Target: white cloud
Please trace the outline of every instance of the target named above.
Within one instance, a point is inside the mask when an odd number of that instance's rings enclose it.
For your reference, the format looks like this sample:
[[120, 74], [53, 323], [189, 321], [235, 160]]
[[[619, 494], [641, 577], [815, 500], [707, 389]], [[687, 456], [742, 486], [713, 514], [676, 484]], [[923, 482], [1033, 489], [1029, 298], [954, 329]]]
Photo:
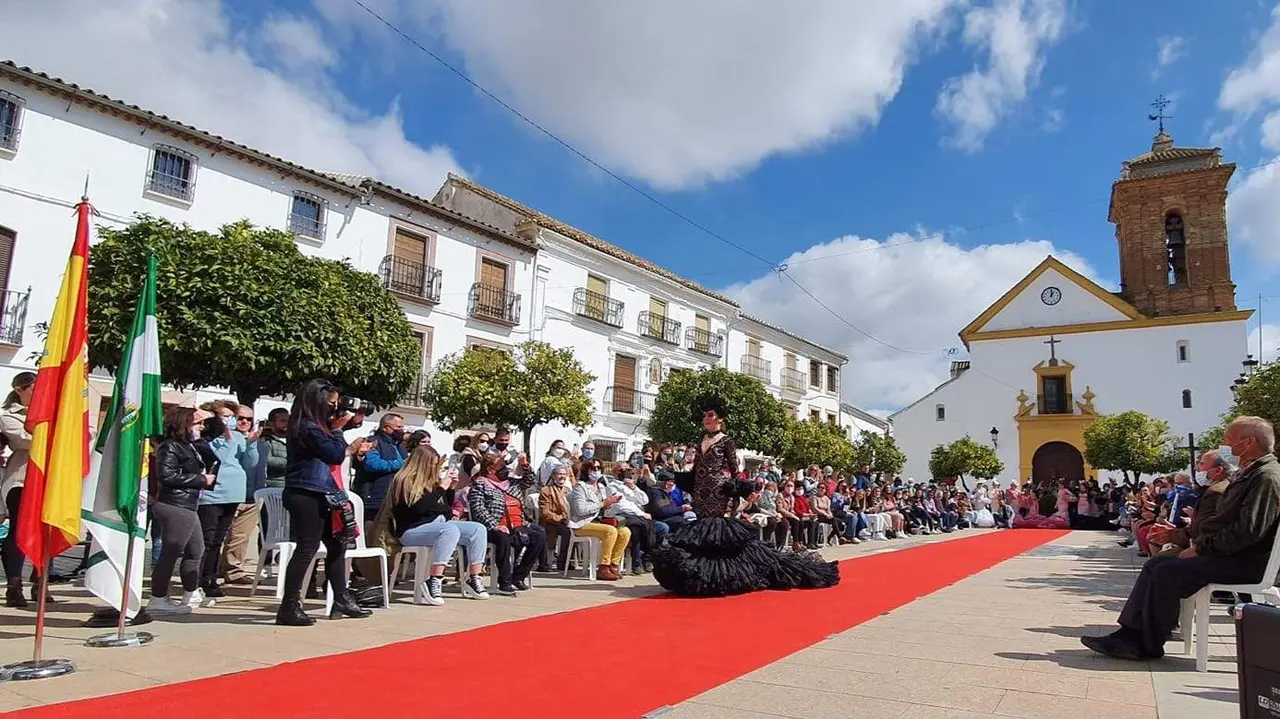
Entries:
[[[1251, 330], [1248, 337], [1248, 352], [1261, 361], [1268, 362], [1280, 359], [1280, 325], [1267, 324], [1260, 327], [1256, 327]], [[1261, 339], [1262, 356], [1259, 358], [1260, 337]]]
[[1158, 39], [1157, 60], [1157, 65], [1153, 73], [1153, 79], [1157, 79], [1166, 68], [1185, 54], [1186, 43], [1185, 39], [1179, 36], [1169, 36]]
[[1005, 114], [1026, 99], [1028, 91], [1037, 83], [1045, 61], [1044, 53], [1061, 38], [1067, 21], [1066, 0], [997, 0], [990, 6], [972, 8], [965, 16], [963, 36], [965, 44], [986, 50], [987, 66], [947, 80], [939, 95], [936, 110], [954, 128], [946, 143], [965, 151], [974, 152], [981, 148], [986, 137]]
[[[1264, 149], [1280, 154], [1280, 76], [1280, 3], [1271, 13], [1271, 24], [1259, 38], [1244, 63], [1229, 72], [1218, 97], [1219, 108], [1236, 114], [1228, 134], [1233, 134], [1261, 110], [1269, 112], [1259, 124], [1260, 140]], [[1228, 213], [1233, 239], [1238, 240], [1260, 259], [1280, 263], [1280, 201], [1280, 157], [1275, 157], [1273, 163], [1249, 171], [1231, 191], [1228, 200]]]
[[[949, 10], [965, 0], [905, 0], [871, 3], [842, 0], [813, 0], [794, 12], [778, 12], [776, 7], [738, 0], [618, 2], [583, 3], [579, 0], [431, 0], [430, 12], [401, 0], [396, 10], [406, 30], [430, 43], [437, 32], [463, 56], [468, 73], [526, 114], [608, 166], [663, 188], [681, 188], [732, 177], [751, 169], [769, 156], [810, 149], [878, 122], [883, 108], [898, 92], [909, 64], [928, 49], [948, 20]], [[416, 50], [409, 50], [418, 64], [431, 61]], [[346, 18], [345, 10], [333, 6], [327, 12]], [[416, 25], [406, 18], [416, 8]]]
[[[247, 32], [234, 32], [222, 4], [216, 0], [115, 0], [109, 3], [85, 3], [74, 0], [46, 0], [36, 3], [6, 3], [0, 31], [0, 53], [4, 57], [317, 169], [368, 174], [426, 196], [433, 195], [446, 173], [459, 168], [448, 147], [419, 145], [405, 137], [400, 110], [395, 105], [382, 115], [363, 112], [348, 101], [322, 73], [334, 59], [323, 51], [317, 28], [295, 18], [279, 17]], [[270, 38], [270, 56], [255, 55], [262, 37]], [[267, 67], [274, 61], [285, 70]]]
[[956, 333], [1051, 253], [1093, 279], [1097, 273], [1078, 255], [1058, 249], [1046, 240], [965, 248], [922, 230], [914, 235], [898, 233], [882, 241], [847, 235], [787, 257], [788, 274], [857, 327], [887, 343], [911, 352], [890, 349], [853, 329], [819, 307], [788, 280], [770, 274], [725, 290], [743, 303], [744, 309], [822, 344], [844, 351], [850, 358], [842, 386], [843, 398], [869, 410], [894, 410], [917, 399], [945, 379], [949, 361], [958, 357], [946, 354], [946, 349], [963, 347]]

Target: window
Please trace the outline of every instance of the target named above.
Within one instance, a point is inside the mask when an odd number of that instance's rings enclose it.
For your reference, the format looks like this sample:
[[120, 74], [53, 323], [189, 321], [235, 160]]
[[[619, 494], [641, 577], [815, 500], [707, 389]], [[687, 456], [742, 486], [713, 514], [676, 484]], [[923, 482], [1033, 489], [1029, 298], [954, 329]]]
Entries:
[[828, 412], [827, 415], [827, 421], [829, 425], [836, 426], [838, 422], [836, 414]]
[[839, 367], [831, 365], [827, 366], [827, 391], [834, 393], [838, 393], [839, 389]]
[[1189, 341], [1185, 340], [1178, 341], [1176, 346], [1177, 356], [1177, 361], [1180, 363], [1190, 362]]
[[17, 152], [21, 129], [21, 122], [25, 101], [16, 95], [0, 90], [0, 150]]
[[612, 463], [618, 461], [620, 444], [616, 442], [592, 439], [592, 441], [595, 446], [595, 453], [594, 458], [598, 460], [603, 464]]
[[810, 360], [809, 367], [809, 382], [811, 387], [818, 389], [822, 389], [823, 374], [822, 369], [822, 363], [816, 360]]
[[512, 348], [497, 342], [468, 335], [466, 343], [466, 349], [471, 350], [490, 350], [503, 352], [509, 354], [512, 352]]
[[407, 396], [400, 401], [404, 406], [423, 407], [423, 392], [430, 367], [433, 330], [428, 327], [413, 327], [412, 334], [419, 347], [419, 369], [416, 383]]
[[507, 286], [507, 281], [508, 267], [505, 263], [484, 256], [481, 261], [480, 275], [479, 282], [487, 287], [494, 288], [498, 290], [505, 290]]
[[746, 352], [748, 356], [757, 358], [761, 357], [762, 347], [761, 342], [759, 339], [748, 337], [746, 340]]
[[945, 411], [945, 406], [941, 404], [937, 404], [935, 408], [935, 417], [936, 421], [945, 421], [946, 416]]
[[1165, 221], [1165, 242], [1168, 255], [1168, 281], [1170, 285], [1185, 285], [1187, 281], [1186, 245], [1183, 218], [1176, 211], [1166, 214]]
[[661, 384], [662, 380], [662, 363], [660, 358], [655, 357], [650, 360], [648, 372], [650, 385], [656, 385]]
[[816, 423], [822, 421], [822, 414], [820, 410], [816, 409], [810, 409], [810, 420]]
[[197, 162], [195, 156], [177, 148], [165, 145], [155, 145], [152, 152], [151, 168], [148, 174], [146, 188], [148, 192], [190, 203], [193, 198]]
[[1041, 378], [1041, 394], [1039, 398], [1039, 414], [1045, 415], [1050, 414], [1070, 414], [1070, 399], [1066, 391], [1066, 376], [1046, 376]]
[[1188, 389], [1184, 389], [1181, 394], [1183, 408], [1192, 408], [1192, 400], [1191, 391]]
[[292, 200], [292, 205], [288, 224], [290, 231], [299, 236], [321, 240], [325, 238], [326, 216], [327, 202], [321, 197], [308, 193], [299, 191], [294, 193]]

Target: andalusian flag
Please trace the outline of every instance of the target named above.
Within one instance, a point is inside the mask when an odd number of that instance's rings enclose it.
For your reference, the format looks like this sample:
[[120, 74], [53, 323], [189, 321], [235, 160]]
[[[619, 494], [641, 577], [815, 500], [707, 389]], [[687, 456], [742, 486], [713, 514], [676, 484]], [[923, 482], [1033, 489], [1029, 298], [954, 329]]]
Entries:
[[162, 434], [162, 411], [158, 329], [155, 313], [156, 299], [156, 258], [148, 257], [147, 272], [135, 311], [131, 333], [117, 371], [112, 399], [97, 445], [94, 460], [97, 471], [84, 488], [83, 517], [92, 541], [85, 579], [85, 587], [113, 607], [120, 607], [130, 538], [133, 548], [127, 615], [132, 616], [141, 608], [146, 515], [146, 494], [150, 447], [149, 440]]
[[90, 466], [87, 363], [87, 274], [91, 209], [86, 197], [77, 207], [78, 221], [75, 239], [50, 322], [25, 425], [32, 437], [17, 530], [17, 544], [40, 572], [45, 572], [48, 561], [79, 542], [81, 491]]

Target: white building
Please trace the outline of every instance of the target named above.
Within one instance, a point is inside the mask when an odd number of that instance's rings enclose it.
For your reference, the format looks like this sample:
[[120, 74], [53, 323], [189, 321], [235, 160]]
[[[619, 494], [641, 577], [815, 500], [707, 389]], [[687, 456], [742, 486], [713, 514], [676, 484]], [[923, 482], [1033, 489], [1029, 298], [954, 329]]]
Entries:
[[979, 442], [993, 443], [1006, 468], [1005, 477], [1041, 481], [1098, 476], [1082, 457], [1084, 429], [1100, 415], [1134, 409], [1168, 422], [1174, 436], [1184, 442], [1189, 432], [1198, 434], [1215, 425], [1232, 400], [1231, 388], [1246, 358], [1246, 322], [1252, 311], [1236, 309], [1231, 279], [1225, 213], [1226, 187], [1235, 165], [1222, 162], [1218, 149], [1174, 148], [1170, 137], [1160, 134], [1150, 152], [1124, 164], [1121, 178], [1113, 185], [1110, 218], [1115, 224], [1120, 256], [1121, 292], [1111, 293], [1050, 256], [959, 333], [969, 351], [969, 360], [952, 363], [950, 378], [932, 392], [892, 416], [895, 437], [909, 459], [904, 474], [927, 478], [930, 450], [966, 435]]
[[857, 439], [863, 431], [884, 435], [889, 435], [893, 434], [892, 424], [885, 418], [878, 416], [847, 403], [841, 403], [840, 408], [841, 425], [847, 437], [852, 441]]
[[[99, 225], [122, 226], [142, 212], [209, 231], [242, 218], [259, 225], [291, 228], [303, 252], [335, 259], [348, 258], [356, 268], [382, 275], [385, 286], [394, 291], [422, 343], [424, 369], [434, 358], [470, 345], [509, 345], [527, 336], [534, 246], [511, 233], [489, 227], [375, 180], [314, 171], [13, 64], [0, 62], [0, 274], [7, 290], [0, 332], [0, 380], [6, 388], [13, 373], [32, 368], [31, 356], [42, 348], [31, 326], [50, 317], [74, 233], [73, 207], [88, 178]], [[165, 403], [190, 404], [228, 395], [214, 390], [188, 393], [165, 392]], [[111, 390], [111, 379], [95, 374], [91, 379], [91, 411], [96, 414]], [[411, 424], [424, 424], [422, 412], [404, 411]], [[262, 401], [258, 415], [281, 402]]]
[[[598, 379], [592, 389], [597, 421], [584, 436], [562, 427], [544, 427], [534, 434], [535, 452], [559, 437], [576, 444], [590, 436], [603, 451], [621, 455], [640, 446], [658, 385], [670, 371], [717, 364], [759, 372], [759, 362], [740, 358], [752, 352], [769, 367], [764, 381], [803, 416], [839, 422], [839, 369], [846, 357], [741, 314], [735, 302], [618, 248], [459, 178], [450, 178], [436, 203], [368, 178], [313, 170], [11, 63], [0, 63], [0, 276], [7, 291], [0, 313], [0, 383], [29, 368], [41, 342], [31, 328], [50, 316], [74, 232], [73, 208], [88, 177], [99, 226], [122, 226], [145, 213], [209, 231], [238, 220], [293, 230], [303, 253], [350, 261], [356, 268], [381, 275], [421, 340], [423, 377], [436, 359], [474, 345], [508, 348], [530, 337], [572, 348]], [[432, 426], [414, 391], [400, 409], [410, 425], [426, 427], [441, 446], [449, 439]], [[228, 395], [212, 389], [192, 392], [166, 391], [166, 404], [193, 404]], [[112, 389], [109, 376], [91, 376], [93, 422]], [[465, 196], [448, 197], [451, 188], [469, 188], [474, 207], [462, 207]], [[264, 398], [256, 409], [260, 417], [284, 401]]]
[[538, 453], [556, 439], [575, 445], [590, 438], [602, 460], [613, 461], [641, 448], [648, 436], [647, 425], [661, 383], [673, 371], [719, 366], [757, 377], [799, 416], [839, 424], [839, 374], [846, 356], [742, 313], [736, 301], [676, 275], [618, 247], [462, 177], [450, 176], [435, 199], [437, 204], [512, 232], [538, 245], [536, 302], [542, 309], [530, 330], [531, 336], [552, 345], [573, 347], [577, 357], [596, 378], [590, 390], [595, 408], [592, 426], [582, 432], [553, 424], [536, 429], [533, 446]]

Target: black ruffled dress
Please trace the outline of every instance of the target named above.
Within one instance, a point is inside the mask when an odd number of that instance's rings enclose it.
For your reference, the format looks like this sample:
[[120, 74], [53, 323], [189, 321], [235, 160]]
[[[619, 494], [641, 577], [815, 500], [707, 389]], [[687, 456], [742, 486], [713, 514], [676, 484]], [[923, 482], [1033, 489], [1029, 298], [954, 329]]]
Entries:
[[816, 553], [784, 552], [759, 539], [756, 528], [738, 519], [725, 516], [731, 503], [755, 490], [753, 484], [736, 480], [738, 469], [736, 446], [726, 435], [702, 452], [700, 442], [696, 447], [693, 471], [677, 473], [676, 484], [693, 498], [691, 503], [699, 518], [676, 529], [669, 535], [667, 545], [653, 550], [654, 576], [662, 587], [676, 594], [695, 597], [727, 596], [765, 589], [820, 588], [833, 586], [839, 583], [839, 571], [836, 562], [826, 562]]

